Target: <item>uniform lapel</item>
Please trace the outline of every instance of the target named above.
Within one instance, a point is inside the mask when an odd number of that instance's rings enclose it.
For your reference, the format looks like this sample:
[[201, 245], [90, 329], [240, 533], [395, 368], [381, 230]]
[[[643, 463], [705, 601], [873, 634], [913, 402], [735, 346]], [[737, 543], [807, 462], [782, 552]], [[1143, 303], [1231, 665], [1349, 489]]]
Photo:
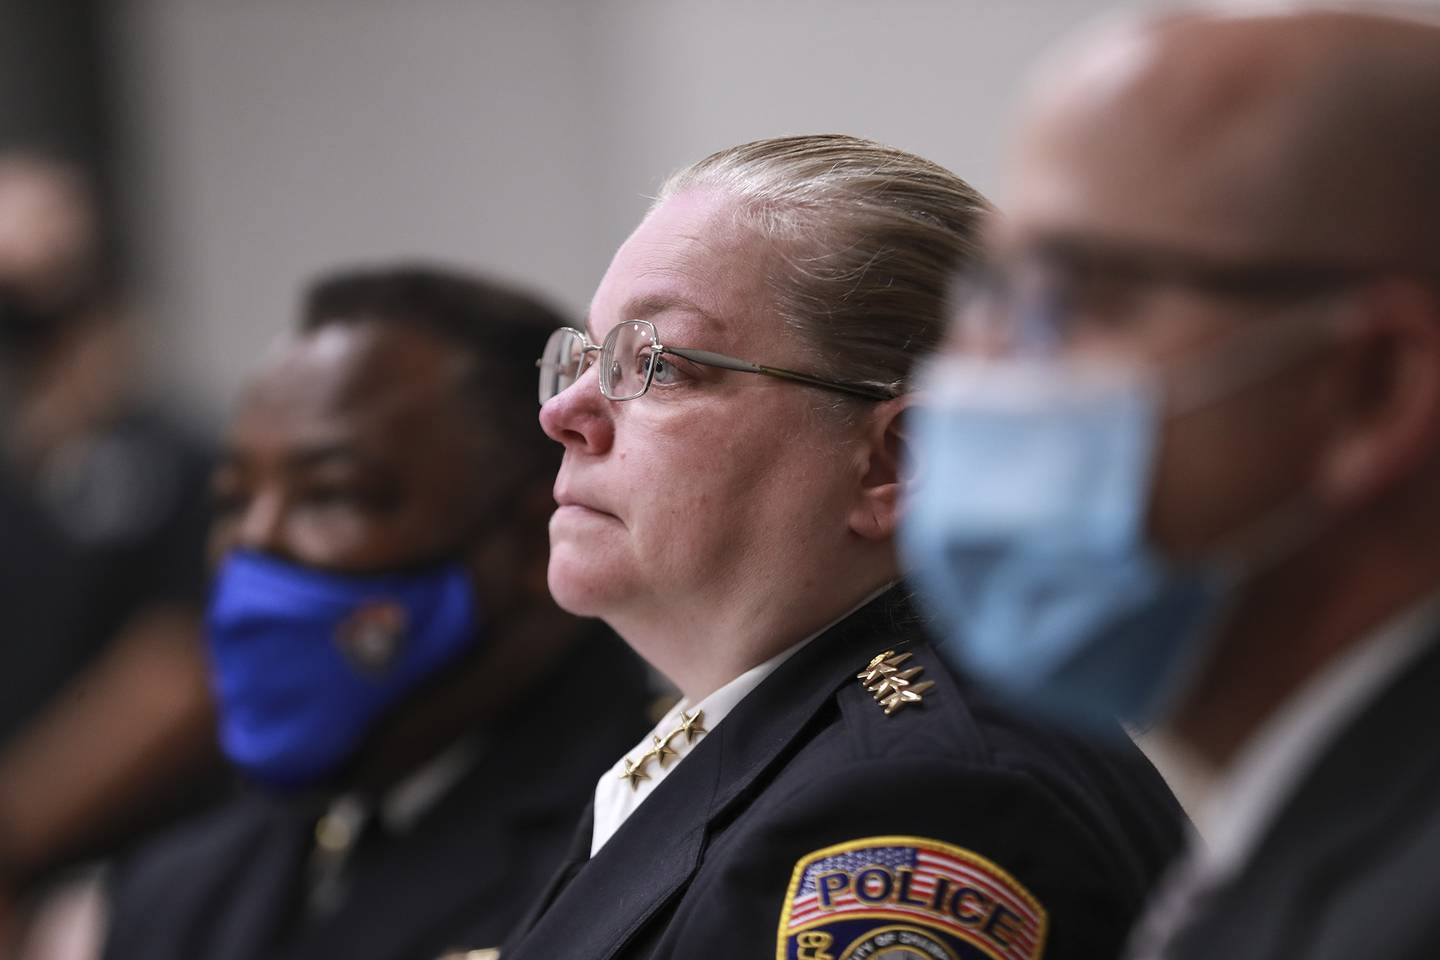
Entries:
[[683, 891], [702, 856], [710, 823], [742, 800], [761, 775], [778, 762], [843, 682], [860, 669], [882, 644], [898, 645], [914, 633], [914, 623], [899, 587], [883, 595], [797, 652], [736, 707], [637, 808], [594, 858], [571, 874], [563, 869], [552, 884], [549, 904], [524, 939], [506, 953], [507, 960], [607, 959], [615, 955], [669, 900]]
[[590, 860], [590, 849], [593, 833], [594, 804], [593, 799], [587, 807], [575, 832], [565, 857], [553, 874], [546, 887], [523, 919], [516, 927], [513, 937], [528, 934], [578, 872]]
[[775, 765], [792, 743], [841, 686], [859, 684], [856, 675], [874, 655], [890, 648], [900, 650], [921, 637], [920, 626], [908, 602], [908, 590], [898, 585], [835, 626], [785, 662], [716, 729], [719, 734], [712, 746], [720, 756], [720, 783], [708, 814], [713, 820], [747, 795], [757, 778]]
[[[591, 860], [563, 864], [545, 897], [548, 904], [522, 941], [503, 952], [508, 957], [554, 960], [583, 957], [592, 960], [610, 957], [662, 906], [669, 895], [682, 887], [695, 869], [703, 844], [707, 811], [716, 786], [717, 763], [713, 752], [697, 747], [631, 815], [622, 827]], [[580, 832], [588, 849], [588, 824]]]

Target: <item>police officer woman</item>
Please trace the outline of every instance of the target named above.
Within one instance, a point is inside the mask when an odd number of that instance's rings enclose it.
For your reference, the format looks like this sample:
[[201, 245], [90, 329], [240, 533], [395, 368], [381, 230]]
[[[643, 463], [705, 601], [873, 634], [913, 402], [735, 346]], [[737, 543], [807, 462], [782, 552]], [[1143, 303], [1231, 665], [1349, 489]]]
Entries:
[[1108, 754], [1002, 712], [934, 658], [912, 613], [893, 552], [910, 364], [941, 336], [947, 279], [972, 253], [987, 203], [957, 176], [920, 158], [854, 137], [812, 136], [758, 141], [718, 153], [673, 176], [599, 284], [584, 330], [557, 330], [540, 362], [541, 425], [565, 449], [550, 527], [549, 588], [564, 609], [603, 619], [684, 693], [676, 708], [602, 778], [569, 860], [507, 950], [505, 958], [696, 957], [1102, 957], [1114, 953], [1152, 878], [1179, 840], [1179, 816], [1163, 784], [1138, 753]]

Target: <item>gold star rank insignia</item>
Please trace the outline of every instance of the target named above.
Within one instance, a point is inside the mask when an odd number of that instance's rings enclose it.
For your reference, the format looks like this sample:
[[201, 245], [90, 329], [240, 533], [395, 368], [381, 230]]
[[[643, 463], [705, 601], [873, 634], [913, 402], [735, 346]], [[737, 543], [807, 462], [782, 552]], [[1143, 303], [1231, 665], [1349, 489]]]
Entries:
[[902, 670], [901, 666], [912, 657], [911, 652], [896, 654], [894, 650], [887, 650], [872, 658], [869, 663], [856, 677], [864, 687], [880, 705], [888, 717], [909, 704], [923, 702], [925, 693], [936, 685], [933, 681], [915, 681], [916, 677], [923, 672], [924, 667], [913, 667]]
[[679, 729], [675, 733], [685, 735], [687, 744], [691, 744], [702, 735], [708, 732], [702, 725], [704, 715], [702, 711], [698, 711], [692, 716], [682, 710]]
[[663, 737], [656, 734], [651, 735], [652, 747], [636, 759], [625, 758], [619, 778], [628, 781], [633, 791], [638, 789], [640, 782], [651, 779], [646, 769], [649, 762], [656, 759], [663, 769], [670, 760], [679, 758], [681, 753], [672, 746], [676, 738], [684, 734], [686, 746], [692, 744], [701, 736], [708, 732], [703, 725], [703, 711], [697, 710], [693, 716], [682, 709], [677, 726]]
[[874, 657], [866, 667], [856, 676], [867, 688], [872, 684], [897, 671], [900, 665], [911, 658], [912, 654], [908, 653], [897, 654], [892, 650], [887, 650]]
[[924, 667], [916, 667], [907, 670], [895, 673], [882, 679], [874, 685], [867, 688], [872, 694], [876, 700], [882, 700], [896, 692], [910, 685], [910, 680], [922, 671]]
[[649, 775], [644, 771], [645, 762], [648, 758], [648, 754], [638, 764], [627, 757], [624, 761], [624, 767], [620, 775], [620, 779], [627, 780], [633, 789], [638, 787], [640, 781], [649, 779]]
[[670, 740], [678, 731], [662, 739], [657, 735], [652, 735], [653, 746], [647, 755], [655, 758], [663, 768], [670, 759], [678, 757], [680, 753], [670, 746]]
[[934, 685], [934, 681], [923, 681], [912, 686], [900, 689], [880, 701], [886, 715], [890, 715], [912, 703], [921, 703], [923, 699], [923, 694]]

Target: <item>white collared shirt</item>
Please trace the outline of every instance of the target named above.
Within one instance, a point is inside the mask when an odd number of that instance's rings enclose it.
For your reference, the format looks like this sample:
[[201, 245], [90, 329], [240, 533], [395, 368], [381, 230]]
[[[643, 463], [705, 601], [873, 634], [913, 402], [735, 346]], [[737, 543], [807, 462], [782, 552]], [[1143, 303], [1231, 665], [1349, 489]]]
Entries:
[[699, 739], [692, 744], [686, 736], [677, 736], [669, 740], [670, 747], [678, 754], [662, 766], [657, 759], [644, 764], [647, 778], [632, 784], [624, 775], [628, 761], [637, 762], [650, 751], [657, 738], [662, 741], [680, 726], [682, 711], [691, 716], [703, 712], [703, 727], [712, 732], [733, 709], [783, 663], [815, 639], [890, 589], [895, 583], [888, 582], [862, 600], [840, 617], [766, 661], [740, 675], [692, 706], [687, 699], [681, 699], [637, 745], [600, 777], [595, 790], [591, 850], [592, 858], [619, 829], [630, 815], [684, 759]]
[[696, 744], [681, 735], [669, 740], [670, 746], [678, 755], [663, 765], [654, 760], [644, 765], [648, 779], [639, 780], [633, 787], [624, 774], [627, 760], [636, 762], [649, 751], [657, 738], [662, 740], [680, 725], [682, 712], [703, 714], [702, 726], [710, 732], [751, 692], [783, 663], [807, 644], [814, 637], [809, 637], [735, 678], [693, 706], [683, 697], [637, 745], [599, 779], [595, 793], [591, 856], [595, 854], [643, 801], [679, 764]]
[[1277, 816], [1326, 748], [1349, 722], [1432, 643], [1440, 616], [1440, 598], [1438, 594], [1393, 618], [1303, 686], [1259, 730], [1220, 775], [1193, 812], [1204, 845], [1194, 851], [1207, 882], [1220, 883], [1241, 871]]

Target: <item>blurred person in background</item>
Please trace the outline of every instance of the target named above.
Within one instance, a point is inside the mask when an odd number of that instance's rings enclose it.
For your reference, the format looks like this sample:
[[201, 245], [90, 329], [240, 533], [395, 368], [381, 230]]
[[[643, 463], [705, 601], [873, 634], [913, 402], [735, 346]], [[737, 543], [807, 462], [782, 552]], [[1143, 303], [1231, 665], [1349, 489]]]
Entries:
[[566, 610], [602, 618], [683, 692], [685, 698], [601, 777], [567, 862], [505, 951], [507, 960], [621, 957], [914, 957], [1097, 958], [1113, 956], [1162, 865], [1180, 843], [1179, 814], [1160, 778], [1132, 746], [1107, 752], [1007, 713], [933, 656], [892, 550], [911, 362], [942, 336], [949, 274], [972, 255], [988, 204], [955, 174], [911, 154], [850, 136], [767, 139], [722, 151], [677, 173], [613, 259], [593, 298], [585, 329], [556, 330], [540, 363], [541, 424], [564, 449], [550, 529], [549, 587]]
[[955, 354], [933, 372], [933, 405], [918, 419], [915, 459], [921, 472], [963, 485], [921, 484], [905, 539], [951, 636], [948, 651], [1016, 699], [1084, 721], [1115, 714], [1149, 724], [1211, 774], [1213, 789], [1195, 805], [1201, 837], [1164, 884], [1131, 943], [1134, 958], [1416, 958], [1440, 956], [1440, 754], [1431, 738], [1440, 721], [1440, 107], [1440, 26], [1402, 15], [1338, 9], [1274, 13], [1190, 12], [1114, 27], [1068, 50], [1041, 75], [1018, 138], [1010, 219], [995, 230], [992, 269], [966, 285]]
[[101, 249], [97, 210], [82, 174], [61, 161], [32, 154], [0, 154], [0, 608], [5, 619], [0, 641], [0, 954], [5, 950], [7, 909], [70, 860], [102, 853], [218, 782], [211, 710], [199, 644], [208, 462], [207, 450], [146, 395], [132, 370], [128, 324], [108, 251]]
[[458, 273], [421, 266], [347, 270], [318, 280], [307, 296], [297, 333], [279, 344], [247, 389], [233, 418], [213, 482], [217, 511], [211, 546], [217, 570], [207, 627], [223, 749], [251, 787], [215, 811], [178, 828], [114, 870], [106, 958], [113, 960], [248, 960], [252, 958], [425, 958], [496, 945], [554, 867], [599, 770], [644, 729], [647, 685], [644, 667], [602, 627], [574, 619], [553, 605], [545, 585], [550, 480], [558, 457], [517, 395], [533, 388], [534, 358], [561, 317], [531, 297]]

